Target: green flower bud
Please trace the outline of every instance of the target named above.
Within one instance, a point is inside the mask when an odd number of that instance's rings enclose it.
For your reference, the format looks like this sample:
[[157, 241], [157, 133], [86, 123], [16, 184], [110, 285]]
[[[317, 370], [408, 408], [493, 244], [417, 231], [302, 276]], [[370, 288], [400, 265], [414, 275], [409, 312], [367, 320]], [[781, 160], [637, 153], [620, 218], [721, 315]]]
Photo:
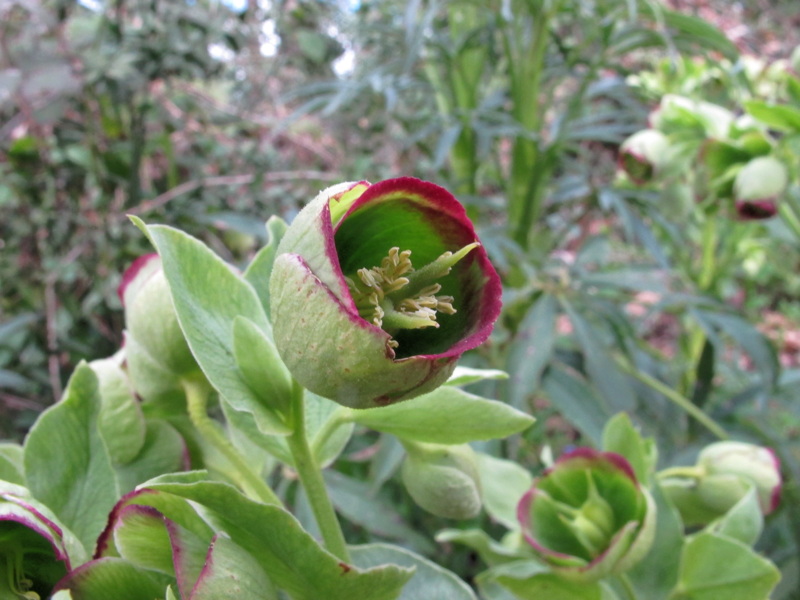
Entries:
[[757, 493], [760, 507], [764, 515], [774, 511], [780, 502], [781, 486], [780, 464], [774, 453], [768, 448], [742, 442], [726, 441], [709, 445], [700, 454], [695, 466], [670, 468], [660, 473], [660, 484], [663, 491], [679, 511], [686, 526], [705, 525], [722, 516], [741, 500], [753, 486]]
[[500, 310], [501, 284], [460, 203], [442, 187], [412, 178], [398, 178], [371, 185], [365, 182], [340, 184], [324, 191], [298, 214], [281, 241], [270, 281], [271, 313], [275, 344], [284, 363], [297, 381], [310, 391], [349, 407], [366, 408], [385, 405], [429, 392], [446, 381], [462, 353], [482, 343], [489, 335]]
[[402, 466], [402, 478], [408, 492], [418, 505], [429, 512], [438, 516], [455, 519], [467, 519], [476, 517], [482, 506], [476, 455], [469, 445], [446, 445], [413, 443], [406, 442], [407, 455]]
[[[764, 514], [768, 514], [776, 509], [780, 501], [782, 482], [780, 471], [780, 461], [771, 449], [743, 442], [727, 441], [712, 444], [703, 449], [698, 458], [697, 465], [705, 470], [709, 477], [735, 477], [755, 486], [759, 499], [759, 503]], [[745, 494], [741, 493], [731, 506]], [[734, 488], [737, 492], [741, 489]]]
[[168, 283], [162, 269], [160, 257], [156, 254], [148, 254], [137, 259], [125, 272], [118, 292], [124, 306], [126, 327], [125, 340], [126, 364], [137, 393], [146, 400], [155, 400], [181, 393], [180, 378], [199, 374], [199, 368], [182, 333], [172, 301]]
[[652, 545], [655, 534], [656, 506], [650, 494], [640, 486], [629, 463], [621, 455], [584, 448], [579, 448], [565, 455], [535, 481], [533, 487], [521, 500], [518, 507], [518, 515], [525, 538], [540, 558], [555, 572], [571, 580], [588, 582], [626, 571], [645, 556]]
[[639, 185], [649, 182], [660, 172], [669, 159], [669, 141], [663, 133], [654, 129], [645, 129], [634, 134], [625, 140], [620, 148], [619, 161], [620, 168], [625, 171], [632, 181]]
[[734, 183], [734, 198], [737, 212], [742, 219], [750, 220], [770, 218], [777, 213], [777, 201], [787, 187], [788, 181], [788, 173], [782, 162], [770, 156], [764, 156], [752, 159], [737, 174]]

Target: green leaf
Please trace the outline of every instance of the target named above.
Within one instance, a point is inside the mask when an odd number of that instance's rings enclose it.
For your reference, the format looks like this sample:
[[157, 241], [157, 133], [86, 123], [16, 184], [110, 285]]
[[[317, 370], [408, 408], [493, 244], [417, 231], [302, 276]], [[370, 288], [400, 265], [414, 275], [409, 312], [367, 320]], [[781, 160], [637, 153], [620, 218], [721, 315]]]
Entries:
[[477, 453], [483, 504], [486, 511], [492, 518], [511, 530], [519, 530], [520, 526], [517, 516], [517, 506], [521, 498], [533, 486], [533, 477], [528, 471], [513, 461], [493, 457], [483, 453]]
[[786, 132], [800, 132], [800, 109], [785, 105], [778, 105], [756, 100], [752, 100], [744, 102], [744, 109], [753, 117], [767, 125], [771, 128]]
[[237, 316], [234, 321], [233, 336], [234, 356], [245, 381], [264, 406], [270, 407], [280, 414], [286, 415], [290, 407], [292, 395], [292, 381], [291, 376], [281, 360], [273, 342], [257, 325], [245, 317]]
[[225, 531], [232, 541], [252, 556], [277, 586], [286, 590], [294, 600], [351, 600], [355, 598], [368, 598], [376, 600], [393, 600], [411, 575], [410, 571], [391, 564], [367, 570], [363, 570], [345, 565], [318, 545], [316, 541], [302, 529], [296, 519], [281, 507], [266, 505], [247, 499], [232, 487], [216, 482], [189, 480], [189, 483], [149, 482], [148, 487], [175, 495], [203, 506], [203, 517], [217, 529]]
[[272, 216], [267, 220], [266, 227], [270, 241], [263, 247], [259, 251], [248, 266], [245, 272], [244, 277], [253, 287], [257, 293], [266, 314], [270, 315], [270, 300], [269, 283], [275, 258], [277, 254], [277, 248], [288, 226], [283, 220], [276, 216]]
[[138, 568], [123, 559], [109, 557], [94, 560], [73, 571], [67, 578], [59, 584], [59, 589], [70, 590], [72, 600], [152, 600], [161, 598], [171, 578]]
[[507, 365], [511, 377], [509, 383], [509, 398], [512, 405], [519, 408], [526, 406], [527, 401], [539, 388], [542, 373], [550, 360], [555, 346], [556, 336], [556, 321], [558, 305], [554, 296], [549, 294], [543, 294], [528, 312], [521, 324], [519, 332], [510, 348]]
[[449, 379], [447, 380], [446, 385], [459, 386], [466, 385], [480, 381], [489, 380], [500, 380], [509, 378], [507, 372], [495, 369], [481, 369], [462, 366], [457, 366]]
[[33, 496], [51, 509], [55, 514], [77, 537], [87, 550], [92, 549], [98, 536], [105, 526], [108, 514], [119, 496], [118, 487], [109, 454], [98, 430], [98, 419], [100, 407], [97, 378], [91, 368], [82, 362], [75, 370], [60, 402], [43, 412], [28, 434], [24, 449], [24, 462], [27, 484]]
[[601, 446], [603, 428], [607, 419], [611, 417], [611, 412], [606, 408], [603, 400], [575, 373], [561, 366], [555, 366], [548, 371], [543, 379], [543, 388], [549, 399], [562, 415], [596, 446]]
[[656, 522], [655, 543], [647, 555], [627, 573], [637, 593], [637, 597], [646, 598], [650, 600], [665, 600], [677, 581], [681, 553], [684, 542], [684, 528], [677, 510], [665, 497], [659, 486], [655, 485], [650, 490], [656, 505]]
[[713, 533], [701, 533], [689, 539], [682, 555], [678, 585], [670, 596], [670, 600], [718, 600], [723, 597], [727, 600], [765, 600], [780, 579], [780, 572], [771, 562], [760, 556], [742, 542]]
[[14, 443], [9, 442], [7, 443], [0, 443], [0, 479], [12, 483], [25, 486], [23, 455], [23, 447]]
[[400, 547], [383, 544], [368, 544], [359, 546], [351, 546], [350, 550], [353, 562], [361, 568], [377, 567], [386, 564], [392, 564], [414, 569], [414, 574], [410, 581], [404, 587], [398, 600], [419, 600], [423, 599], [448, 600], [478, 600], [470, 587], [453, 573], [415, 553]]
[[522, 560], [496, 566], [478, 576], [482, 586], [488, 581], [496, 581], [514, 593], [515, 597], [521, 600], [603, 600], [604, 596], [599, 584], [595, 583], [590, 584], [571, 582], [549, 571], [547, 567], [531, 560]]
[[125, 465], [119, 465], [115, 467], [119, 483], [121, 495], [130, 491], [139, 484], [161, 474], [180, 470], [184, 462], [187, 449], [183, 438], [171, 425], [164, 421], [146, 421], [146, 430], [144, 442], [137, 455]]
[[191, 593], [191, 600], [277, 600], [278, 596], [266, 574], [253, 556], [223, 535], [219, 535], [214, 540], [208, 555], [207, 564]]
[[136, 218], [135, 223], [148, 234], [161, 257], [180, 325], [194, 355], [205, 374], [224, 399], [237, 410], [251, 413], [260, 431], [265, 434], [287, 435], [290, 429], [270, 407], [264, 405], [249, 386], [237, 364], [234, 346], [234, 322], [237, 317], [245, 317], [263, 331], [269, 331], [269, 325], [258, 296], [252, 287], [200, 241], [178, 230], [164, 226], [147, 226]]
[[[442, 543], [460, 543], [474, 550], [485, 563], [490, 567], [516, 560], [522, 556], [519, 551], [509, 548], [493, 539], [485, 532], [479, 529], [470, 529], [466, 530], [456, 529], [445, 529], [436, 534], [436, 541]], [[517, 536], [520, 540], [522, 536]]]
[[636, 399], [631, 385], [626, 377], [619, 369], [610, 355], [612, 351], [608, 344], [604, 342], [595, 328], [562, 297], [561, 302], [573, 326], [576, 339], [582, 349], [585, 368], [588, 380], [601, 394], [615, 411], [625, 411], [632, 410], [636, 405]]
[[683, 36], [693, 44], [698, 44], [702, 47], [720, 52], [727, 58], [734, 62], [738, 59], [739, 53], [736, 47], [723, 32], [713, 25], [703, 19], [676, 11], [659, 9], [667, 26]]
[[644, 484], [650, 481], [657, 459], [657, 450], [652, 439], [643, 439], [626, 413], [619, 413], [608, 421], [604, 429], [602, 447], [604, 451], [617, 453], [626, 458], [633, 468], [638, 480]]
[[447, 444], [459, 444], [477, 440], [486, 440], [505, 437], [521, 431], [533, 424], [534, 418], [503, 403], [482, 398], [451, 386], [445, 386], [419, 397], [385, 407], [363, 410], [351, 410], [350, 417], [352, 421], [370, 428], [395, 435], [400, 438], [414, 441]]
[[749, 546], [753, 546], [759, 537], [763, 528], [764, 519], [759, 504], [756, 488], [752, 487], [743, 498], [732, 507], [724, 516], [710, 525], [707, 530], [739, 541]]
[[89, 365], [97, 375], [101, 405], [98, 427], [114, 464], [123, 464], [129, 462], [139, 453], [145, 440], [146, 426], [142, 412], [131, 388], [126, 375], [116, 358], [111, 358], [93, 361]]

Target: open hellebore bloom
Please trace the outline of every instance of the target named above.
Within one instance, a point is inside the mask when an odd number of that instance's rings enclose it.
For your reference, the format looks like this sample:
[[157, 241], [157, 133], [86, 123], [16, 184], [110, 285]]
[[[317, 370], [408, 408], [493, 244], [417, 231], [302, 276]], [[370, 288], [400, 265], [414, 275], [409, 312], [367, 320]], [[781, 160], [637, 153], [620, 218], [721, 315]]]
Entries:
[[370, 408], [408, 399], [435, 389], [448, 378], [461, 354], [486, 340], [500, 311], [501, 284], [462, 206], [445, 188], [412, 178], [398, 178], [371, 184], [365, 182], [341, 184], [323, 191], [299, 213], [281, 241], [270, 282], [271, 312], [276, 348], [295, 379], [310, 391], [352, 408]]
[[518, 506], [518, 515], [525, 538], [539, 556], [557, 573], [568, 579], [587, 582], [627, 570], [646, 555], [652, 545], [655, 533], [656, 513], [655, 503], [647, 490], [640, 486], [631, 467], [625, 458], [615, 453], [598, 451], [588, 448], [579, 448], [563, 456], [534, 483], [533, 487], [521, 500]]
[[770, 156], [764, 156], [752, 159], [739, 171], [734, 182], [734, 194], [736, 210], [741, 219], [754, 220], [772, 218], [778, 211], [777, 203], [787, 186], [788, 176], [786, 168], [780, 161]]

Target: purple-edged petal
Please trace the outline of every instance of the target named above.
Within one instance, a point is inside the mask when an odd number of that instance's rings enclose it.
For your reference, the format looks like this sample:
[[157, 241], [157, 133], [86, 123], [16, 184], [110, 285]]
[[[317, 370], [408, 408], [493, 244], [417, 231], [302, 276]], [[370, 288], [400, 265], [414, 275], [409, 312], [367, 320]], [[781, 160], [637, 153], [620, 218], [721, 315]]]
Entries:
[[122, 279], [117, 291], [120, 300], [124, 306], [130, 302], [130, 298], [137, 293], [138, 289], [156, 272], [161, 268], [161, 262], [157, 253], [150, 253], [139, 257], [129, 266], [123, 274]]
[[648, 492], [640, 486], [628, 461], [620, 455], [587, 448], [579, 448], [566, 454], [534, 482], [532, 489], [525, 494], [518, 505], [518, 516], [524, 537], [538, 555], [555, 571], [568, 578], [578, 581], [594, 581], [611, 573], [623, 572], [643, 557], [652, 545], [655, 531], [655, 504]]
[[[271, 279], [271, 307], [276, 347], [291, 373], [305, 388], [350, 407], [369, 408], [411, 398], [434, 389], [446, 380], [460, 355], [487, 340], [500, 311], [501, 283], [482, 246], [471, 247], [479, 241], [463, 207], [449, 192], [434, 184], [407, 177], [370, 184], [363, 182], [341, 184], [323, 192], [301, 211], [281, 241]], [[384, 329], [379, 318], [363, 319], [353, 295], [352, 281], [360, 271], [377, 268], [391, 251], [409, 252], [415, 268], [422, 269], [446, 253], [455, 253], [469, 246], [466, 252], [438, 282], [442, 298], [451, 299], [456, 312], [444, 314], [432, 324]], [[387, 296], [397, 309], [402, 298]]]

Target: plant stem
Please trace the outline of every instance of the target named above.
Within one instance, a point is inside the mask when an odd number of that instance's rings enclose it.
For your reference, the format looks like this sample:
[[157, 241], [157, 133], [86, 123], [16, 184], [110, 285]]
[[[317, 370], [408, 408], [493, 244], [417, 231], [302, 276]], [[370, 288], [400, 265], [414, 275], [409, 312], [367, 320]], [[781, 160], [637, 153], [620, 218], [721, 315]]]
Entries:
[[209, 391], [208, 383], [204, 380], [194, 379], [183, 379], [182, 385], [186, 395], [188, 412], [191, 421], [203, 439], [218, 450], [227, 460], [235, 470], [241, 480], [259, 500], [267, 504], [282, 505], [281, 501], [263, 478], [252, 470], [247, 462], [220, 430], [218, 424], [207, 415], [207, 403]]
[[623, 590], [624, 590], [626, 598], [629, 600], [636, 600], [637, 596], [628, 576], [626, 574], [622, 574], [617, 577], [617, 579], [620, 583]]
[[626, 373], [652, 389], [660, 393], [687, 413], [707, 429], [713, 434], [720, 439], [726, 439], [729, 437], [725, 430], [720, 426], [702, 410], [685, 397], [655, 378], [638, 370], [622, 357], [615, 355], [614, 358], [618, 366]]
[[293, 393], [293, 408], [294, 432], [286, 439], [294, 460], [294, 465], [307, 496], [324, 541], [327, 550], [346, 563], [350, 561], [345, 539], [332, 504], [328, 495], [323, 476], [309, 445], [305, 426], [303, 388], [295, 382]]

